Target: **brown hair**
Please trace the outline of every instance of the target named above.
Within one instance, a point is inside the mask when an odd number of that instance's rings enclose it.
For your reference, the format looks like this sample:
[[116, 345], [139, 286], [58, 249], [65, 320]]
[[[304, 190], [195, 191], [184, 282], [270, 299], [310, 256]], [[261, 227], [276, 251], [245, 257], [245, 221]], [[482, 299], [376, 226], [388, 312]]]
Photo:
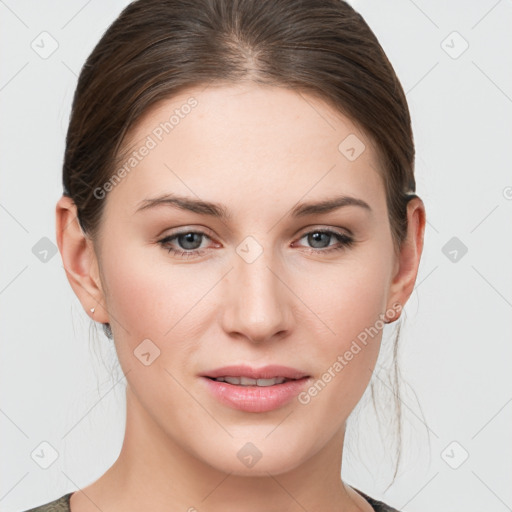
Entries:
[[[314, 95], [350, 118], [371, 139], [378, 153], [395, 249], [399, 248], [407, 233], [407, 203], [415, 195], [414, 160], [415, 152], [409, 111], [405, 95], [393, 68], [374, 34], [362, 17], [348, 4], [340, 0], [138, 0], [128, 5], [106, 31], [83, 66], [74, 96], [63, 165], [64, 195], [71, 197], [77, 208], [79, 222], [84, 232], [94, 239], [98, 231], [104, 202], [93, 193], [111, 178], [120, 159], [120, 151], [129, 131], [149, 108], [187, 88], [210, 83], [236, 83], [244, 80], [294, 89]], [[400, 400], [398, 394], [397, 411], [400, 426]], [[396, 374], [397, 335], [394, 348]]]

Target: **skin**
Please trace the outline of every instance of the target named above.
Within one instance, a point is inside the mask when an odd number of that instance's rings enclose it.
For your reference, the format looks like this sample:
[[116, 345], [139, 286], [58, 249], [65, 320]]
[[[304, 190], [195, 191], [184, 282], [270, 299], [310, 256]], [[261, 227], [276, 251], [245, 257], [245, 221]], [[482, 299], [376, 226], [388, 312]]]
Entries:
[[[127, 416], [125, 437], [119, 458], [103, 476], [71, 497], [71, 511], [208, 510], [267, 511], [372, 511], [370, 504], [340, 479], [346, 420], [362, 396], [370, 380], [380, 349], [382, 329], [307, 405], [294, 401], [267, 413], [249, 413], [227, 407], [210, 396], [198, 374], [223, 365], [243, 363], [258, 367], [274, 363], [301, 369], [317, 381], [362, 332], [395, 304], [405, 305], [413, 289], [423, 246], [425, 211], [421, 199], [413, 199], [408, 206], [409, 231], [399, 253], [394, 251], [378, 157], [371, 140], [348, 119], [315, 97], [287, 89], [248, 83], [191, 89], [156, 105], [138, 122], [128, 141], [134, 149], [192, 95], [199, 104], [117, 185], [107, 195], [97, 241], [83, 235], [76, 218], [76, 207], [66, 196], [57, 202], [57, 240], [69, 282], [88, 314], [97, 322], [111, 322], [118, 357], [127, 381]], [[168, 192], [221, 203], [233, 214], [228, 221], [167, 206], [135, 212], [140, 202]], [[299, 202], [317, 201], [337, 195], [349, 195], [368, 202], [372, 211], [353, 205], [301, 218], [291, 218], [290, 211]], [[176, 238], [166, 246], [191, 251], [199, 246], [204, 252], [196, 257], [177, 257], [157, 242], [179, 230], [202, 231], [208, 236], [191, 240]], [[365, 150], [352, 162], [338, 150], [339, 143], [353, 133], [365, 144]], [[323, 250], [341, 245], [334, 235], [316, 239], [306, 236], [320, 228], [353, 235], [354, 245], [322, 254]], [[238, 255], [235, 249], [250, 234], [264, 250], [251, 264]], [[148, 367], [133, 354], [144, 339], [150, 339], [161, 353]], [[250, 441], [263, 455], [253, 467], [246, 467], [236, 455]]]

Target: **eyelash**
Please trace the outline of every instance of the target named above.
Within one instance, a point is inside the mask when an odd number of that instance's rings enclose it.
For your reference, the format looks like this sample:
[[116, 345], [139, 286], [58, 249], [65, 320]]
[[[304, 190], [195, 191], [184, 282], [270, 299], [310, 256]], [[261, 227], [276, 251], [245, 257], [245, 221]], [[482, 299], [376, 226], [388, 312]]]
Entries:
[[[299, 239], [299, 240], [313, 233], [320, 233], [332, 235], [339, 241], [340, 245], [329, 248], [318, 249], [312, 248], [305, 248], [307, 252], [315, 255], [328, 253], [330, 254], [335, 251], [345, 250], [354, 245], [354, 239], [349, 236], [332, 230], [322, 229], [318, 229], [303, 234]], [[194, 234], [201, 235], [207, 238], [211, 239], [206, 233], [199, 231], [193, 231], [182, 231], [166, 237], [158, 241], [161, 246], [167, 250], [169, 254], [172, 253], [178, 257], [200, 257], [205, 251], [205, 249], [180, 250], [169, 247], [169, 243], [181, 236], [189, 234]]]

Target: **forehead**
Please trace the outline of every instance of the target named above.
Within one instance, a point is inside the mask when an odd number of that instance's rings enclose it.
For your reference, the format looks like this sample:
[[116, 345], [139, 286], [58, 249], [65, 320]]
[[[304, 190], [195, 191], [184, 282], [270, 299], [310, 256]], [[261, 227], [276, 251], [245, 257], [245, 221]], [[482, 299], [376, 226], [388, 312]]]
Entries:
[[217, 194], [238, 191], [241, 195], [254, 194], [256, 190], [294, 195], [307, 193], [326, 194], [335, 188], [346, 193], [365, 195], [368, 200], [381, 201], [383, 192], [377, 156], [372, 140], [348, 118], [321, 100], [306, 93], [280, 87], [264, 86], [250, 83], [190, 88], [155, 105], [139, 119], [129, 134], [124, 145], [124, 156], [118, 165], [130, 170], [116, 188], [114, 195], [122, 193], [133, 202], [141, 196], [163, 191], [161, 187], [206, 198], [215, 190]]

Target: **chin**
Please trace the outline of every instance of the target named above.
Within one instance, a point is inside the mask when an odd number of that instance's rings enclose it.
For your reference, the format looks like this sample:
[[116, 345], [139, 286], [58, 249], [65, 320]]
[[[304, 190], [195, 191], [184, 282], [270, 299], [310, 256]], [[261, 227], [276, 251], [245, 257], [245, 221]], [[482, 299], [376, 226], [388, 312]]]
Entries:
[[205, 458], [203, 453], [203, 461], [217, 470], [221, 472], [239, 476], [268, 477], [268, 474], [277, 475], [288, 472], [296, 468], [304, 459], [306, 455], [298, 453], [296, 449], [292, 446], [274, 446], [271, 442], [257, 441], [251, 442], [247, 436], [246, 441], [239, 439], [233, 439], [232, 446], [222, 446], [222, 444], [216, 444], [216, 448], [218, 452], [211, 453], [211, 457]]

